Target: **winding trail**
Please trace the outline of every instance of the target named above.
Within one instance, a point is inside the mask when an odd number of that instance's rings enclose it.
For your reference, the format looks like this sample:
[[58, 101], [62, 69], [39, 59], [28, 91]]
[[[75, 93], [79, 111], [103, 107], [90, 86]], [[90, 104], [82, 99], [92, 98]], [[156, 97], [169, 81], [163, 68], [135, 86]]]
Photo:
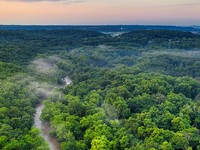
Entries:
[[[34, 118], [34, 126], [39, 129], [40, 129], [41, 133], [40, 133], [41, 135], [46, 141], [49, 145], [50, 149], [51, 150], [59, 150], [61, 149], [60, 144], [54, 136], [53, 138], [50, 134], [50, 132], [52, 129], [49, 122], [44, 121], [40, 120], [40, 117], [42, 113], [43, 107], [44, 109], [44, 105], [41, 101], [41, 103], [35, 107], [36, 111]], [[61, 87], [63, 88], [70, 84], [71, 82], [71, 80], [67, 77], [62, 80], [66, 83]]]

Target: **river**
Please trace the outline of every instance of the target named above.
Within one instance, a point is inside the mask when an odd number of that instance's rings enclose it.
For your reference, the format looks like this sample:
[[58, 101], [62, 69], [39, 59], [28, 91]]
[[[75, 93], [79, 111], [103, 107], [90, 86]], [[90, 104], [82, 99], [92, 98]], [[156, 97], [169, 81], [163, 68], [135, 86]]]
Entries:
[[[41, 135], [46, 141], [49, 145], [50, 149], [51, 150], [59, 150], [61, 149], [60, 144], [54, 136], [53, 138], [50, 134], [50, 132], [52, 129], [49, 123], [49, 122], [44, 121], [40, 120], [40, 117], [42, 113], [43, 107], [44, 109], [44, 104], [41, 102], [40, 104], [36, 106], [36, 112], [34, 116], [34, 126], [39, 129], [40, 129], [41, 133], [40, 133]], [[63, 88], [70, 84], [71, 82], [71, 81], [68, 77], [64, 77], [66, 78], [63, 78], [63, 81], [66, 83], [61, 87]]]

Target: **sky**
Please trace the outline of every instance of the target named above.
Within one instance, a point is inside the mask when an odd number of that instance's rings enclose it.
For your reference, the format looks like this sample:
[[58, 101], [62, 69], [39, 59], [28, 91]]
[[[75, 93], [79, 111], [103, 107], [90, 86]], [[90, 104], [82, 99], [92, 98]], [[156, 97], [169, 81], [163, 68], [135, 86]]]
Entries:
[[147, 25], [179, 25], [183, 26], [192, 25], [200, 25], [200, 0], [0, 0], [0, 24], [4, 24], [37, 25], [110, 25], [114, 24]]

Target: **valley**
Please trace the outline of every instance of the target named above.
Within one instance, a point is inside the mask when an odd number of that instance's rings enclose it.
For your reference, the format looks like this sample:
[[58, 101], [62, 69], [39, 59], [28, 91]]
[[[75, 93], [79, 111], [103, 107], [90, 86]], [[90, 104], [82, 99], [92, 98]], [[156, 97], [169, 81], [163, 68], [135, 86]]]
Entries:
[[[81, 27], [71, 26], [63, 27], [55, 26], [51, 27], [39, 26], [0, 26], [0, 150], [26, 150], [30, 149], [37, 150], [104, 150], [150, 150], [157, 149], [161, 150], [200, 149], [200, 116], [200, 85], [198, 81], [200, 77], [200, 35], [191, 33], [191, 27], [186, 28], [178, 27], [148, 27], [148, 31], [142, 26], [127, 26], [127, 32], [120, 32], [121, 26], [98, 27]], [[104, 34], [103, 32], [115, 34]]]

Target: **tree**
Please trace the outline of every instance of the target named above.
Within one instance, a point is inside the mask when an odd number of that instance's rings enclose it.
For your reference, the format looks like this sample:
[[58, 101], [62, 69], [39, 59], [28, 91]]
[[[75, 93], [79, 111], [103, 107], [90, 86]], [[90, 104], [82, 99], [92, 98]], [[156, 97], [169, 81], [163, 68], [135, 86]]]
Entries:
[[109, 140], [105, 137], [107, 136], [98, 136], [94, 138], [91, 143], [91, 149], [89, 150], [109, 150]]

